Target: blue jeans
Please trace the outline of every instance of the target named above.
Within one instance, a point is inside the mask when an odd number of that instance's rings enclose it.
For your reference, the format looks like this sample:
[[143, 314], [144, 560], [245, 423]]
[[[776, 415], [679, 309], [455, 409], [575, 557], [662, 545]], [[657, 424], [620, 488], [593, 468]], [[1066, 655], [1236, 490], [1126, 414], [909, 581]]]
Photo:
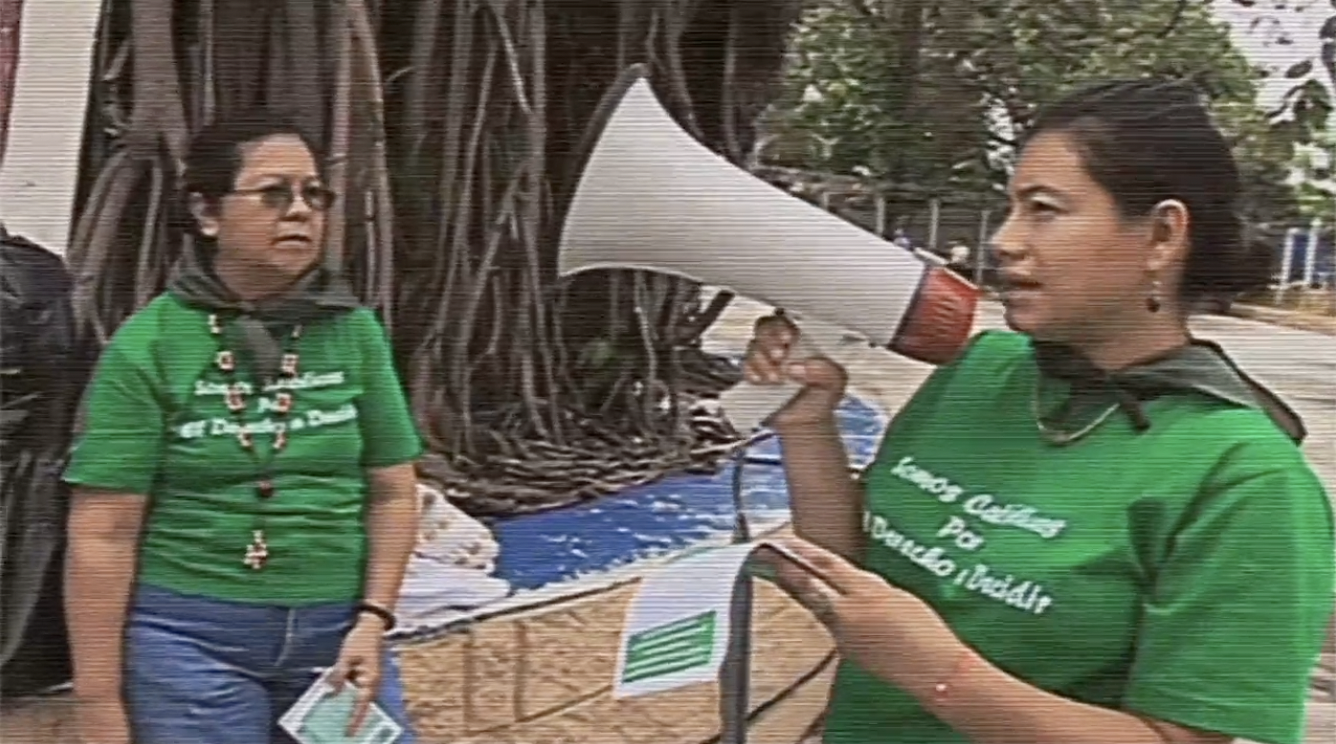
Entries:
[[[293, 741], [276, 722], [325, 669], [334, 664], [343, 639], [356, 617], [351, 603], [294, 608], [244, 604], [186, 595], [158, 588], [140, 586], [133, 597], [126, 630], [125, 679], [126, 703], [135, 744], [288, 744]], [[413, 744], [396, 662], [387, 650], [377, 703], [406, 730], [394, 744]]]

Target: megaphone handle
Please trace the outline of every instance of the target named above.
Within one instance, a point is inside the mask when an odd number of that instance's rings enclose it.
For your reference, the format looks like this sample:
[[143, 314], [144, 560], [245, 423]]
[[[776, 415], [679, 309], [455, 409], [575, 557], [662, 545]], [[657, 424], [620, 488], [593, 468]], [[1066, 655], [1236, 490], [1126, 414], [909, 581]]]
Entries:
[[[767, 420], [793, 400], [803, 387], [789, 380], [778, 384], [754, 384], [745, 380], [720, 393], [720, 402], [725, 414], [739, 432], [748, 433], [764, 425]], [[800, 331], [797, 339], [790, 350], [789, 359], [796, 361], [824, 354], [811, 331]], [[831, 341], [821, 340], [827, 343], [838, 343], [839, 338], [835, 337]]]

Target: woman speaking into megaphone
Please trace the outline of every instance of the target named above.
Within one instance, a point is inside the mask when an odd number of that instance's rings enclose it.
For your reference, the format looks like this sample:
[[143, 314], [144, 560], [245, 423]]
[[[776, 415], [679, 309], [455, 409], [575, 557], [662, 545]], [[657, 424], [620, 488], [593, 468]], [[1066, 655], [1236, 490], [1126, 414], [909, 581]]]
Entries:
[[833, 412], [846, 384], [846, 372], [828, 359], [790, 356], [799, 332], [782, 316], [759, 322], [744, 371], [754, 383], [801, 382], [804, 391], [769, 421], [781, 438], [797, 537], [788, 545], [808, 567], [771, 552], [782, 585], [828, 625], [843, 655], [825, 728], [825, 744], [1224, 744], [1237, 738], [1276, 744], [1300, 744], [1308, 678], [1330, 620], [1334, 590], [1332, 511], [1323, 487], [1301, 454], [1302, 425], [1273, 395], [1243, 374], [1218, 347], [1190, 336], [1186, 310], [1208, 296], [1232, 296], [1265, 280], [1269, 261], [1247, 254], [1233, 206], [1241, 186], [1235, 161], [1193, 89], [1173, 82], [1139, 80], [1102, 84], [1077, 92], [1046, 111], [1030, 131], [1009, 189], [1010, 214], [994, 238], [1009, 332], [984, 331], [935, 372], [893, 419], [876, 460], [859, 482], [851, 481]]

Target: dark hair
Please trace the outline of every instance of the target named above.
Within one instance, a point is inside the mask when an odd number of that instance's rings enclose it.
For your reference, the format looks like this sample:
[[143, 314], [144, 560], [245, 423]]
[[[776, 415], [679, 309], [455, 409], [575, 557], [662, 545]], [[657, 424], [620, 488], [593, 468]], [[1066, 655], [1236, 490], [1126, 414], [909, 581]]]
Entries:
[[207, 242], [211, 242], [199, 233], [197, 223], [189, 208], [190, 194], [199, 193], [211, 204], [233, 189], [244, 161], [241, 150], [244, 145], [273, 136], [290, 135], [299, 137], [317, 158], [320, 164], [319, 151], [312, 139], [287, 115], [262, 108], [253, 108], [216, 120], [202, 128], [192, 139], [185, 159], [180, 202], [173, 216], [180, 230]]
[[236, 178], [243, 164], [241, 146], [273, 136], [290, 135], [299, 137], [313, 153], [318, 155], [319, 150], [309, 136], [287, 116], [264, 109], [252, 109], [211, 123], [199, 131], [192, 140], [186, 157], [183, 185], [186, 194], [198, 193], [211, 202], [234, 188]]
[[1212, 121], [1201, 94], [1193, 85], [1184, 82], [1153, 78], [1107, 82], [1080, 88], [1043, 111], [1026, 134], [1027, 139], [1044, 132], [1061, 131], [1076, 140], [1088, 174], [1112, 196], [1124, 217], [1146, 216], [1162, 200], [1175, 199], [1185, 204], [1190, 214], [1190, 250], [1182, 276], [1181, 295], [1189, 301], [1232, 296], [1267, 284], [1271, 261], [1244, 240], [1243, 227], [1235, 208], [1242, 188], [1239, 171], [1226, 139]]

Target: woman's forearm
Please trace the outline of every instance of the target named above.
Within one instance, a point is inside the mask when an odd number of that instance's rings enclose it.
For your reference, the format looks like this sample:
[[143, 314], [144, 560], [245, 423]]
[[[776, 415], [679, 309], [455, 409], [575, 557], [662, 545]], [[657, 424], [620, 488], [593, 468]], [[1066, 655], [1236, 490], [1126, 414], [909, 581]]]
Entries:
[[[943, 654], [942, 659], [952, 659], [953, 667], [935, 682], [926, 679], [907, 690], [937, 717], [975, 744], [1175, 744], [1227, 744], [1231, 739], [1226, 736], [1195, 731], [1169, 723], [1141, 718], [1130, 713], [1075, 701], [1047, 692], [1009, 674], [977, 656], [962, 643], [957, 642], [956, 654]], [[937, 687], [938, 682], [945, 684], [945, 691]]]
[[136, 520], [119, 527], [110, 525], [107, 512], [117, 510], [116, 505], [99, 509], [91, 503], [80, 504], [77, 496], [70, 520], [64, 580], [64, 598], [71, 655], [74, 666], [74, 685], [76, 696], [86, 700], [114, 700], [120, 698], [123, 667], [123, 638], [138, 556], [138, 525]]
[[861, 526], [864, 497], [862, 487], [850, 471], [848, 455], [839, 432], [838, 423], [832, 413], [828, 420], [786, 428], [778, 433], [790, 496], [791, 508], [795, 530], [799, 536], [852, 560], [861, 560], [863, 540]]
[[369, 470], [368, 477], [370, 494], [366, 518], [369, 545], [363, 600], [392, 610], [396, 603], [408, 562], [416, 545], [418, 533], [419, 506], [416, 488], [417, 484], [415, 466], [411, 463]]

